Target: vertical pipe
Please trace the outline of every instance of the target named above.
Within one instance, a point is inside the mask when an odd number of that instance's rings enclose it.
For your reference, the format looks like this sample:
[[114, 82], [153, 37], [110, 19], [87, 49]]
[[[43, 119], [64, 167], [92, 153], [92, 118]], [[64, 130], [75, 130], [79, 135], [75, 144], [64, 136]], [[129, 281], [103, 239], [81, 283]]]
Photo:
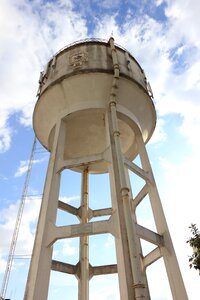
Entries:
[[[139, 239], [136, 238], [136, 232], [134, 224], [132, 219], [131, 212], [130, 202], [129, 189], [126, 179], [125, 170], [123, 161], [123, 157], [120, 145], [119, 134], [115, 134], [118, 130], [117, 121], [116, 106], [112, 103], [111, 109], [110, 126], [110, 131], [111, 145], [113, 156], [112, 154], [113, 159], [112, 163], [114, 168], [114, 175], [116, 183], [115, 185], [118, 190], [117, 197], [119, 216], [119, 221], [123, 244], [123, 254], [125, 262], [125, 271], [130, 273], [128, 277], [131, 277], [131, 283], [130, 278], [126, 281], [129, 286], [127, 286], [128, 293], [127, 300], [138, 299], [150, 299], [145, 283], [148, 280], [144, 280], [144, 275], [142, 269], [141, 259], [139, 250]], [[116, 159], [113, 158], [116, 156]]]
[[[88, 300], [89, 298], [89, 250], [88, 246], [89, 240], [89, 236], [82, 236], [84, 237], [80, 237], [80, 274], [78, 292], [78, 299], [81, 300]], [[82, 181], [81, 202], [81, 223], [88, 223], [89, 219], [88, 218], [88, 167], [86, 167], [83, 172], [82, 175]]]
[[[148, 283], [146, 273], [143, 267], [142, 268], [142, 272], [140, 269], [142, 280], [142, 281], [144, 284], [144, 285], [146, 288], [144, 292], [146, 299], [150, 299], [150, 295]], [[140, 240], [135, 231], [135, 237], [136, 241], [135, 246], [137, 248], [136, 253], [137, 251], [138, 255], [142, 260], [143, 255], [142, 252], [142, 248]], [[130, 195], [131, 199], [133, 198], [131, 185], [130, 178], [128, 170], [129, 169], [125, 167], [125, 171], [126, 179], [128, 186], [130, 190]], [[132, 211], [130, 207], [130, 209], [132, 218], [132, 222], [133, 224], [137, 224], [137, 219], [135, 211]]]
[[[109, 101], [108, 111], [107, 114], [109, 135], [113, 168], [113, 173], [115, 185], [117, 206], [118, 210], [119, 224], [121, 235], [121, 241], [122, 245], [121, 250], [124, 262], [124, 266], [126, 273], [126, 280], [122, 282], [126, 285], [127, 293], [126, 298], [127, 300], [138, 299], [149, 299], [148, 293], [146, 292], [147, 286], [145, 286], [142, 274], [142, 267], [140, 255], [137, 244], [139, 241], [136, 237], [136, 233], [134, 224], [132, 220], [130, 203], [129, 188], [127, 184], [126, 177], [123, 155], [121, 149], [120, 138], [120, 134], [118, 126], [117, 111], [117, 102], [116, 102], [119, 77], [119, 67], [118, 60], [113, 38], [110, 39], [110, 44], [113, 62], [114, 73], [112, 86]], [[120, 291], [124, 288], [121, 284]]]

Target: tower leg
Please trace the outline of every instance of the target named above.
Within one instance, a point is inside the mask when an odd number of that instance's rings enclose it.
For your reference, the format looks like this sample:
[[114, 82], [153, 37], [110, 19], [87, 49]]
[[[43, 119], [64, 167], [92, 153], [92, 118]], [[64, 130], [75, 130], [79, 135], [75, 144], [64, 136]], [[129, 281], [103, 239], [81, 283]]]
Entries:
[[53, 146], [49, 163], [42, 202], [36, 236], [30, 268], [28, 277], [27, 282], [24, 300], [47, 300], [50, 274], [51, 269], [52, 255], [53, 248], [51, 246], [47, 246], [46, 239], [48, 235], [49, 230], [49, 224], [51, 223], [55, 224], [56, 220], [56, 214], [57, 210], [59, 193], [60, 181], [60, 173], [57, 173], [56, 171], [58, 159], [63, 157], [64, 150], [65, 136], [65, 126], [62, 120], [59, 120], [56, 125]]
[[[80, 259], [79, 263], [80, 269], [80, 276], [78, 286], [78, 300], [88, 300], [89, 298], [89, 253], [88, 248], [89, 240], [89, 236], [84, 236], [80, 237]], [[81, 203], [81, 223], [85, 224], [88, 223], [88, 174], [88, 170], [89, 169], [85, 168], [82, 174], [82, 182]]]
[[157, 189], [156, 184], [151, 167], [146, 149], [141, 133], [137, 130], [136, 138], [140, 157], [143, 170], [149, 174], [152, 180], [148, 183], [149, 189], [149, 196], [151, 204], [155, 222], [158, 234], [162, 235], [164, 240], [163, 247], [160, 247], [161, 253], [163, 257], [166, 269], [171, 290], [172, 294], [174, 300], [186, 300], [188, 299], [187, 295], [183, 281], [178, 263], [172, 242], [167, 224], [161, 203], [159, 195]]

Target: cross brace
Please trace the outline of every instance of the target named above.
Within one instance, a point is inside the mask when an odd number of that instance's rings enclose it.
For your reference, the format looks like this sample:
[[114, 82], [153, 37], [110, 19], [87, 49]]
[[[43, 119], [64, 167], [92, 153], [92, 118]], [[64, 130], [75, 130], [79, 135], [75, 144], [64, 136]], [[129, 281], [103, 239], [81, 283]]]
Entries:
[[[79, 279], [80, 271], [80, 264], [79, 262], [75, 265], [70, 264], [54, 260], [52, 260], [51, 270], [52, 268], [52, 270], [61, 272], [74, 275], [78, 277]], [[93, 266], [89, 265], [89, 269], [90, 279], [94, 276], [99, 275], [104, 275], [117, 273], [117, 267], [116, 263], [111, 265]]]

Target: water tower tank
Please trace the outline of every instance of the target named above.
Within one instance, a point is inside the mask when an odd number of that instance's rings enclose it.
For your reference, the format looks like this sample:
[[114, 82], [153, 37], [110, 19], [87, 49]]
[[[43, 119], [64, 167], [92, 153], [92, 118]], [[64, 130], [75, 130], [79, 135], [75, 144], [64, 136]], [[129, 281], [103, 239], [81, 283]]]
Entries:
[[[113, 65], [111, 49], [108, 43], [100, 40], [85, 40], [71, 45], [63, 49], [52, 58], [47, 65], [46, 70], [41, 74], [40, 81], [39, 97], [34, 111], [33, 122], [33, 126], [37, 137], [46, 149], [51, 151], [56, 121], [63, 118], [66, 123], [66, 144], [64, 154], [64, 159], [71, 159], [104, 152], [108, 146], [105, 132], [105, 111], [107, 107], [113, 78]], [[117, 97], [117, 109], [122, 151], [126, 158], [132, 160], [137, 154], [137, 147], [135, 142], [134, 125], [136, 123], [142, 131], [143, 138], [145, 143], [149, 140], [154, 130], [156, 121], [156, 116], [154, 107], [149, 89], [144, 72], [134, 57], [127, 51], [120, 46], [116, 46], [118, 61], [120, 69], [120, 76]], [[94, 164], [90, 167], [90, 173], [100, 173], [107, 172], [107, 164], [103, 161], [102, 163]]]

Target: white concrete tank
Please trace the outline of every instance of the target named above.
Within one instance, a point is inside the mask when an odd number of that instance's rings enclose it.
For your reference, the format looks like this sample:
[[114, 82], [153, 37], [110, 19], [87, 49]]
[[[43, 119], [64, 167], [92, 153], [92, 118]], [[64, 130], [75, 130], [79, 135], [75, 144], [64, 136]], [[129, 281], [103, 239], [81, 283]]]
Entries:
[[[106, 41], [90, 39], [78, 42], [66, 47], [56, 54], [48, 63], [45, 71], [41, 73], [40, 81], [39, 96], [34, 112], [33, 119], [33, 126], [37, 137], [46, 149], [51, 151], [56, 121], [60, 118], [64, 118], [67, 125], [66, 136], [66, 143], [64, 155], [64, 159], [80, 158], [86, 155], [96, 154], [104, 152], [108, 146], [106, 141], [105, 126], [105, 113], [112, 85], [113, 75], [113, 64], [110, 45]], [[150, 138], [154, 130], [156, 121], [156, 115], [155, 110], [144, 72], [133, 56], [127, 51], [120, 46], [116, 46], [118, 61], [120, 68], [120, 74], [119, 85], [117, 100], [117, 109], [122, 151], [126, 158], [132, 161], [137, 154], [137, 147], [135, 141], [134, 124], [136, 123], [141, 130], [145, 144]], [[103, 162], [91, 165], [90, 173], [98, 173], [107, 172], [107, 164]]]

